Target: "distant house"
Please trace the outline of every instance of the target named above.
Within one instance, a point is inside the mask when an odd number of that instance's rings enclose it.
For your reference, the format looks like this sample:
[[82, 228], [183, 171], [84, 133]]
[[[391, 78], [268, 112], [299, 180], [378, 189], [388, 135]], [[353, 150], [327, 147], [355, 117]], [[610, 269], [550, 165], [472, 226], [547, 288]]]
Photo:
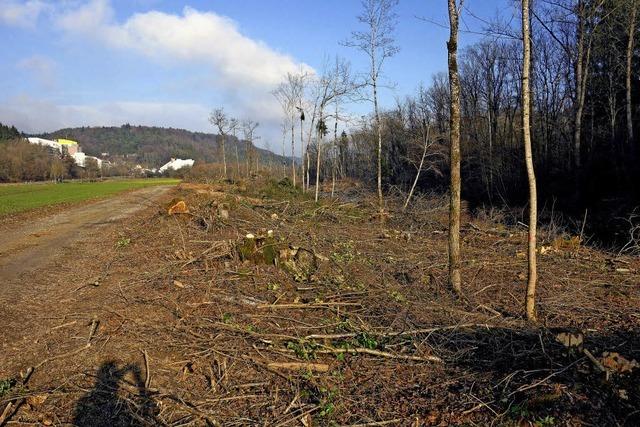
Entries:
[[55, 141], [41, 138], [33, 137], [32, 137], [27, 138], [27, 139], [29, 143], [34, 144], [45, 146], [49, 148], [54, 149], [61, 153], [62, 153], [62, 145]]
[[61, 154], [65, 152], [73, 158], [76, 164], [80, 167], [85, 167], [86, 161], [88, 159], [94, 159], [100, 168], [102, 165], [102, 160], [96, 157], [86, 155], [82, 150], [76, 141], [65, 139], [48, 140], [46, 139], [34, 137], [27, 138], [29, 143], [41, 145], [57, 151]]
[[57, 139], [56, 142], [62, 146], [67, 151], [69, 155], [74, 156], [77, 152], [81, 151], [77, 142], [72, 140], [64, 139]]
[[194, 159], [173, 159], [158, 169], [158, 173], [163, 173], [169, 169], [176, 170], [180, 169], [184, 167], [192, 167], [194, 163]]
[[29, 143], [42, 145], [56, 150], [62, 154], [64, 149], [69, 155], [73, 156], [80, 151], [79, 144], [75, 141], [65, 139], [49, 140], [41, 138], [35, 137], [29, 137], [27, 139]]

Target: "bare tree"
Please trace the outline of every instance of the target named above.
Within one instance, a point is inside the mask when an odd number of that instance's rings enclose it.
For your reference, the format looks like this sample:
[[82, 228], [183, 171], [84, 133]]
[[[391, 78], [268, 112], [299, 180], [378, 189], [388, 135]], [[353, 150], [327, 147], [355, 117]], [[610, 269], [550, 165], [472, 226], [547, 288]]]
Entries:
[[237, 138], [236, 133], [240, 125], [239, 121], [235, 118], [231, 118], [229, 121], [229, 125], [230, 131], [232, 134], [235, 140], [235, 149], [237, 168], [237, 173], [239, 177], [240, 175], [240, 166], [238, 148], [239, 142]]
[[[417, 138], [422, 144], [422, 152], [413, 183], [403, 206], [403, 211], [406, 211], [414, 192], [420, 177], [421, 173], [425, 167], [425, 161], [428, 157], [429, 148], [434, 144], [431, 138], [431, 113], [428, 106], [429, 101], [427, 92], [424, 87], [420, 87], [417, 100], [409, 99], [407, 102], [407, 106], [409, 121], [414, 123], [410, 126], [417, 125]], [[434, 156], [440, 153], [433, 153]], [[433, 169], [431, 166], [426, 169]]]
[[460, 216], [461, 199], [460, 150], [460, 84], [457, 59], [459, 17], [464, 0], [459, 0], [458, 6], [455, 0], [448, 0], [448, 6], [450, 26], [450, 36], [447, 44], [448, 54], [449, 85], [450, 91], [450, 112], [449, 116], [450, 130], [450, 198], [449, 221], [449, 281], [452, 288], [458, 295], [462, 296], [460, 264]]
[[522, 0], [522, 40], [523, 46], [522, 87], [522, 124], [526, 166], [529, 188], [529, 216], [528, 239], [528, 281], [526, 299], [526, 316], [531, 321], [536, 321], [535, 298], [536, 285], [537, 281], [536, 252], [537, 210], [537, 195], [536, 180], [533, 162], [531, 138], [530, 117], [530, 108], [531, 104], [530, 95], [531, 42], [530, 29], [530, 19], [529, 0]]
[[285, 79], [272, 93], [277, 98], [280, 103], [287, 120], [291, 127], [291, 168], [293, 185], [296, 186], [295, 148], [295, 139], [294, 132], [297, 115], [297, 109], [300, 105], [304, 90], [304, 81], [307, 75], [302, 72], [298, 74], [287, 73]]
[[382, 68], [385, 61], [397, 53], [399, 49], [396, 45], [393, 37], [397, 21], [397, 16], [394, 10], [399, 0], [362, 0], [363, 11], [357, 20], [368, 28], [363, 31], [353, 31], [351, 39], [344, 44], [359, 49], [368, 56], [370, 66], [366, 81], [367, 85], [371, 87], [378, 142], [377, 151], [377, 185], [379, 206], [381, 217], [384, 211], [384, 204], [382, 188], [382, 134], [381, 123], [378, 105], [378, 89]]
[[257, 154], [255, 151], [254, 141], [259, 138], [255, 136], [255, 132], [260, 123], [254, 121], [250, 119], [242, 121], [242, 127], [244, 138], [247, 144], [247, 172], [249, 177], [251, 174], [251, 166], [255, 156], [256, 171], [258, 166]]
[[628, 40], [626, 54], [626, 81], [625, 79], [626, 109], [627, 141], [629, 145], [633, 143], [633, 131], [632, 108], [631, 89], [632, 67], [632, 62], [634, 51], [634, 38], [636, 30], [637, 0], [630, 0], [630, 12], [628, 32]]
[[335, 68], [325, 72], [319, 77], [315, 83], [317, 87], [318, 101], [318, 122], [317, 129], [318, 133], [316, 163], [315, 201], [317, 202], [319, 197], [319, 183], [320, 177], [321, 155], [323, 138], [326, 133], [326, 122], [325, 109], [328, 104], [346, 95], [352, 91], [354, 86], [351, 76], [349, 64], [342, 59], [336, 57], [336, 64]]
[[286, 178], [286, 145], [286, 138], [288, 131], [288, 127], [286, 119], [284, 120], [283, 120], [281, 124], [282, 138], [282, 154], [283, 158], [282, 162], [283, 174]]
[[229, 119], [224, 111], [223, 107], [217, 108], [212, 111], [209, 118], [210, 123], [217, 127], [219, 134], [218, 138], [221, 140], [221, 146], [223, 162], [223, 167], [224, 175], [225, 179], [228, 178], [227, 174], [227, 170], [225, 148], [225, 142], [227, 134], [230, 129], [230, 123]]

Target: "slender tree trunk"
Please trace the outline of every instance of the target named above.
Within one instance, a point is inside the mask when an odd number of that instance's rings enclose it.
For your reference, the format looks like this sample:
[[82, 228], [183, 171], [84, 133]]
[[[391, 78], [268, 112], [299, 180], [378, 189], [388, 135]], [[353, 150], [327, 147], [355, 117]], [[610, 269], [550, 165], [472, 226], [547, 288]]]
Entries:
[[240, 166], [238, 150], [238, 142], [236, 139], [235, 149], [237, 168], [237, 172], [239, 178], [240, 176]]
[[424, 140], [424, 144], [422, 156], [419, 165], [413, 184], [403, 206], [403, 211], [407, 211], [406, 210], [411, 199], [418, 181], [423, 166], [427, 151], [429, 140], [430, 127], [428, 124], [427, 128], [426, 133]]
[[447, 44], [448, 52], [448, 61], [450, 96], [450, 187], [449, 232], [449, 284], [457, 295], [462, 296], [460, 262], [460, 208], [461, 204], [460, 147], [460, 85], [457, 60], [457, 47], [459, 10], [456, 5], [456, 0], [448, 0], [450, 27], [450, 37]]
[[375, 77], [372, 79], [373, 91], [374, 111], [376, 124], [377, 134], [377, 188], [380, 217], [381, 223], [384, 219], [384, 203], [382, 189], [382, 134], [381, 123], [378, 106], [377, 93], [377, 81]]
[[490, 204], [492, 204], [493, 180], [493, 170], [494, 166], [493, 159], [493, 124], [492, 119], [491, 108], [488, 108], [488, 138], [489, 160], [488, 171], [489, 175], [488, 184], [488, 195]]
[[332, 184], [331, 197], [334, 197], [336, 181], [337, 163], [337, 139], [338, 117], [338, 103], [336, 102], [335, 114], [334, 133], [333, 149], [332, 162]]
[[[322, 125], [318, 129], [317, 153], [316, 162], [316, 171], [315, 194], [315, 202], [318, 202], [319, 197], [320, 175], [321, 153], [321, 149], [323, 140], [323, 136], [324, 130]], [[321, 106], [320, 111], [320, 118], [318, 123], [322, 124], [322, 118], [323, 110]]]
[[[304, 152], [301, 157], [302, 161], [301, 168], [302, 181], [303, 179], [302, 186], [304, 192], [305, 185], [305, 181], [304, 172], [305, 168], [304, 161]], [[300, 125], [300, 131], [301, 151], [302, 149], [304, 144], [303, 139], [303, 123], [302, 116], [301, 114]]]
[[629, 145], [633, 143], [633, 126], [632, 109], [631, 88], [632, 66], [632, 62], [634, 50], [634, 39], [636, 28], [637, 0], [631, 0], [631, 10], [628, 34], [628, 41], [626, 53], [626, 111], [627, 133], [627, 141]]
[[296, 180], [295, 159], [295, 149], [294, 128], [294, 117], [292, 117], [291, 132], [291, 156], [292, 156], [291, 160], [292, 174], [293, 186], [295, 189], [296, 185]]
[[[310, 161], [309, 146], [312, 138], [313, 132], [316, 116], [316, 110], [318, 106], [314, 105], [314, 109], [311, 120], [310, 125], [308, 137], [305, 146], [306, 168], [306, 185], [305, 192], [309, 190], [310, 186], [310, 171], [309, 173], [310, 166]], [[303, 162], [305, 161], [303, 158]]]
[[252, 158], [252, 154], [251, 143], [248, 141], [246, 142], [247, 146], [246, 151], [245, 153], [247, 165], [247, 178], [251, 177], [250, 176], [250, 166]]
[[283, 177], [286, 177], [286, 132], [287, 131], [283, 130], [282, 147], [282, 154], [283, 158], [282, 161]]
[[526, 297], [526, 314], [529, 321], [536, 321], [535, 297], [537, 279], [536, 256], [537, 207], [537, 196], [536, 181], [532, 154], [530, 120], [530, 77], [531, 55], [529, 11], [529, 0], [522, 0], [522, 26], [523, 48], [522, 89], [522, 114], [523, 138], [525, 153], [525, 159], [529, 188], [529, 216], [528, 239], [528, 281]]
[[228, 177], [227, 172], [226, 155], [225, 151], [226, 139], [226, 135], [223, 134], [222, 137], [222, 152], [223, 162], [224, 178], [227, 179]]
[[575, 91], [576, 95], [574, 117], [574, 133], [573, 137], [574, 149], [574, 166], [577, 171], [581, 166], [581, 135], [582, 121], [584, 106], [583, 81], [583, 75], [587, 72], [584, 68], [585, 48], [585, 13], [583, 0], [578, 0], [578, 17], [577, 40], [577, 54], [575, 68]]

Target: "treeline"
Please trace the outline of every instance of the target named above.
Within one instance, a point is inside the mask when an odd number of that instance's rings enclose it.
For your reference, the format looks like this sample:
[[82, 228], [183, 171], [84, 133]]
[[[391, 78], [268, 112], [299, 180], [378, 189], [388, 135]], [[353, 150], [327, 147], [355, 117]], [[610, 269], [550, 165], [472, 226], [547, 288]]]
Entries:
[[78, 178], [83, 175], [83, 171], [75, 165], [73, 158], [60, 155], [43, 146], [28, 143], [23, 139], [19, 138], [0, 142], [0, 182], [13, 182], [34, 181], [53, 180], [57, 181], [68, 178]]
[[[574, 224], [573, 232], [578, 232], [586, 215], [586, 233], [605, 243], [625, 243], [629, 238], [629, 219], [640, 202], [640, 179], [637, 105], [640, 100], [638, 88], [640, 57], [632, 38], [637, 31], [636, 2], [629, 0], [540, 1], [532, 9], [531, 129], [541, 222], [549, 222], [552, 214], [564, 216], [564, 225]], [[461, 50], [458, 60], [461, 90], [462, 195], [474, 209], [484, 206], [521, 207], [527, 204], [527, 178], [524, 163], [521, 110], [522, 42], [515, 31], [495, 24], [489, 27], [487, 39]], [[447, 74], [434, 75], [428, 86], [420, 87], [414, 95], [398, 101], [395, 107], [381, 113], [383, 185], [387, 188], [394, 186], [409, 192], [422, 159], [424, 164], [416, 186], [419, 191], [446, 191], [449, 183], [449, 118], [450, 96]], [[322, 150], [328, 153], [321, 166], [322, 179], [331, 179], [332, 165], [337, 164], [339, 175], [354, 177], [370, 182], [375, 182], [377, 133], [376, 118], [373, 114], [347, 133], [330, 139]]]
[[10, 126], [0, 123], [0, 141], [13, 140], [11, 139], [19, 138], [21, 135], [19, 131], [17, 130], [15, 126]]
[[[197, 161], [212, 162], [222, 162], [222, 144], [218, 135], [199, 132], [193, 132], [181, 129], [126, 125], [119, 127], [86, 127], [62, 129], [41, 136], [48, 139], [65, 138], [77, 141], [86, 153], [93, 156], [100, 157], [102, 153], [109, 153], [109, 157], [121, 157], [130, 162], [137, 163], [150, 168], [162, 166], [172, 158], [190, 158]], [[251, 145], [232, 134], [226, 135], [228, 154], [235, 162], [236, 149], [241, 162], [247, 157], [247, 153], [254, 149], [263, 161], [273, 157], [273, 161], [283, 161], [276, 158], [274, 154]]]

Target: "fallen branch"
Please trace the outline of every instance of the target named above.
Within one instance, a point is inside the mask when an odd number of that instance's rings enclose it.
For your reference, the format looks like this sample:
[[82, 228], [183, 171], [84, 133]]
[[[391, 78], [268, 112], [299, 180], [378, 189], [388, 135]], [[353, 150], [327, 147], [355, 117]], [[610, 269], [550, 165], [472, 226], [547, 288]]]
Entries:
[[325, 303], [317, 303], [303, 304], [299, 303], [283, 304], [261, 304], [256, 307], [262, 309], [317, 309], [337, 307], [352, 306], [361, 306], [361, 303], [343, 302], [327, 302]]
[[320, 363], [309, 363], [287, 362], [273, 362], [266, 365], [270, 368], [276, 369], [295, 370], [303, 370], [317, 372], [329, 372], [329, 365]]
[[[496, 326], [485, 324], [468, 323], [468, 324], [455, 325], [440, 327], [436, 327], [410, 330], [406, 331], [382, 332], [366, 332], [369, 335], [384, 337], [389, 337], [413, 335], [429, 333], [473, 327], [484, 328], [495, 328]], [[305, 336], [304, 339], [335, 339], [352, 338], [357, 337], [360, 333], [352, 332], [354, 333], [328, 334], [313, 334]]]
[[377, 350], [365, 348], [339, 349], [335, 348], [331, 348], [326, 350], [318, 350], [315, 352], [320, 353], [339, 354], [343, 353], [364, 354], [388, 358], [407, 360], [428, 362], [443, 363], [442, 359], [436, 356], [428, 356], [424, 357], [403, 355], [395, 354]]
[[145, 371], [146, 375], [145, 380], [145, 389], [149, 389], [151, 381], [151, 377], [149, 363], [149, 357], [146, 350], [147, 349], [143, 350], [143, 354], [145, 365]]

